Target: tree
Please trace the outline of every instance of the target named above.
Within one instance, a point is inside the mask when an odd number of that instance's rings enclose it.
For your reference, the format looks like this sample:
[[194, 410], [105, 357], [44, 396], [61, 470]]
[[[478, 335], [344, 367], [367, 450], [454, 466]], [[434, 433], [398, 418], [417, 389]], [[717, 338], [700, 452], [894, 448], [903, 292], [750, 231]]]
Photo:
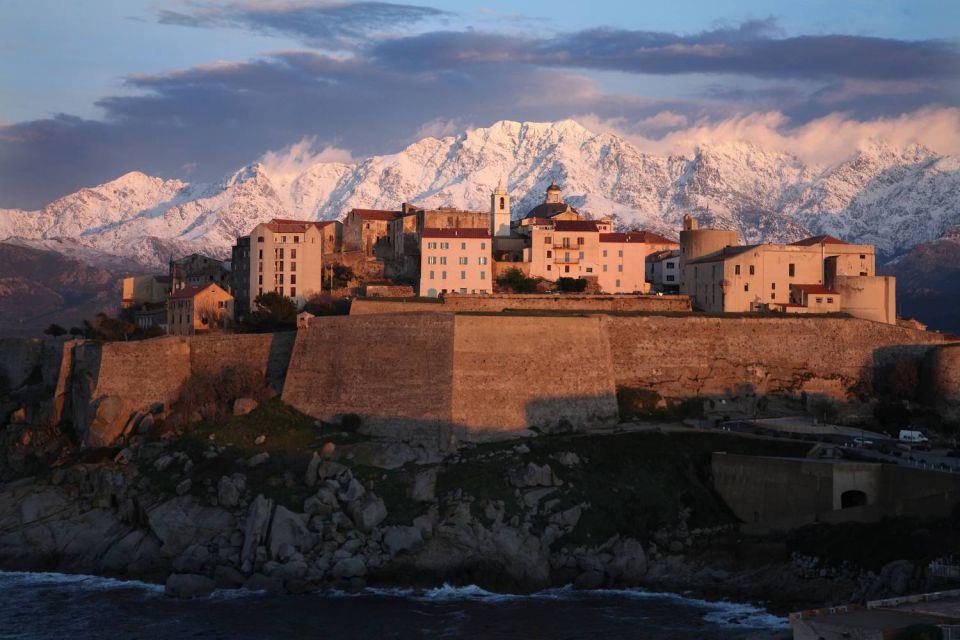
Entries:
[[115, 341], [128, 340], [135, 330], [135, 325], [119, 318], [112, 317], [102, 311], [96, 315], [96, 321], [94, 325], [85, 320], [84, 323], [88, 328], [87, 333], [88, 338], [110, 341]]
[[44, 331], [43, 333], [50, 336], [57, 337], [65, 335], [68, 332], [65, 328], [55, 323], [51, 323]]
[[254, 301], [256, 308], [245, 316], [242, 325], [244, 331], [254, 333], [264, 333], [291, 330], [296, 328], [297, 305], [290, 299], [275, 292], [269, 292], [257, 296]]
[[350, 308], [350, 300], [345, 298], [339, 298], [320, 293], [315, 293], [306, 300], [303, 310], [316, 316], [337, 315], [348, 315]]
[[350, 282], [355, 279], [355, 275], [351, 267], [337, 263], [335, 263], [332, 268], [333, 272], [333, 288], [345, 288], [349, 286]]
[[498, 284], [517, 293], [534, 293], [537, 289], [537, 281], [536, 279], [525, 276], [521, 270], [517, 268], [511, 268], [504, 273], [498, 280]]

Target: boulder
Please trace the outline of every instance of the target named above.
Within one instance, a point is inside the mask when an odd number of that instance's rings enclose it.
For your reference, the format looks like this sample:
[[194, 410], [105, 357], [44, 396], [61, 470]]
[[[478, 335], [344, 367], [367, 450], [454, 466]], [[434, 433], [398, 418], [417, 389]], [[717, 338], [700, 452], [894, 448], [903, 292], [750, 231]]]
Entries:
[[178, 598], [187, 598], [206, 597], [214, 590], [215, 584], [213, 580], [205, 576], [194, 574], [171, 574], [168, 578], [165, 584], [165, 595]]
[[354, 478], [350, 480], [346, 488], [338, 492], [338, 497], [341, 501], [348, 502], [352, 502], [362, 497], [367, 492], [360, 482]]
[[247, 461], [247, 467], [253, 468], [260, 465], [264, 463], [268, 460], [270, 456], [268, 452], [261, 452], [250, 457]]
[[318, 472], [322, 459], [317, 452], [314, 452], [309, 463], [308, 464], [305, 473], [305, 485], [312, 487], [316, 485]]
[[191, 574], [202, 573], [205, 564], [210, 560], [210, 554], [206, 546], [202, 545], [192, 545], [186, 549], [183, 553], [175, 557], [172, 564], [174, 571], [185, 574]]
[[150, 528], [162, 543], [164, 552], [175, 557], [193, 544], [207, 544], [218, 536], [233, 529], [236, 522], [230, 513], [220, 508], [204, 506], [198, 502], [191, 496], [181, 496], [157, 505], [147, 512], [147, 518]]
[[383, 500], [375, 494], [368, 493], [361, 498], [349, 504], [347, 508], [348, 514], [356, 528], [363, 532], [368, 533], [385, 519], [387, 515], [387, 511]]
[[273, 501], [259, 494], [250, 505], [244, 531], [244, 540], [241, 552], [241, 560], [245, 566], [254, 560], [257, 547], [266, 541], [270, 520], [273, 509]]
[[333, 564], [332, 574], [335, 578], [342, 579], [357, 577], [361, 577], [365, 575], [367, 570], [363, 557], [353, 556], [354, 557], [344, 558]]
[[394, 526], [386, 529], [383, 538], [383, 542], [392, 557], [404, 552], [408, 553], [413, 552], [420, 548], [423, 543], [423, 537], [420, 529], [414, 526]]
[[[286, 544], [299, 551], [305, 551], [312, 545], [313, 537], [308, 528], [306, 518], [303, 514], [296, 514], [281, 506], [277, 506], [275, 511], [267, 545], [270, 557], [275, 559], [281, 556], [281, 551]], [[289, 553], [283, 555], [290, 556]]]
[[538, 487], [547, 487], [558, 486], [563, 483], [554, 473], [551, 467], [547, 463], [541, 466], [531, 462], [526, 465], [518, 469], [511, 470], [509, 474], [509, 479], [512, 485], [519, 488]]
[[191, 479], [187, 478], [178, 483], [175, 489], [176, 494], [179, 496], [183, 496], [189, 493], [192, 487], [192, 483]]
[[632, 538], [617, 540], [611, 549], [613, 556], [612, 560], [607, 564], [606, 571], [615, 579], [627, 585], [636, 585], [642, 581], [647, 571], [647, 561], [645, 552], [640, 542]]
[[218, 482], [217, 491], [218, 505], [225, 507], [234, 507], [239, 503], [240, 495], [240, 491], [235, 482], [230, 477], [222, 476]]
[[438, 473], [437, 467], [417, 473], [413, 479], [410, 490], [410, 499], [420, 502], [431, 502], [436, 499], [435, 492]]
[[348, 469], [345, 465], [329, 460], [322, 460], [322, 461], [317, 470], [317, 478], [323, 480], [338, 477]]
[[272, 576], [268, 576], [258, 573], [251, 576], [243, 585], [245, 589], [253, 591], [264, 591], [271, 594], [278, 594], [284, 591], [283, 581], [280, 577]]
[[233, 408], [233, 416], [242, 416], [248, 414], [257, 408], [258, 404], [256, 401], [251, 398], [239, 398], [234, 401]]
[[231, 589], [238, 588], [244, 585], [246, 579], [244, 575], [236, 569], [230, 566], [224, 565], [218, 565], [214, 571], [214, 580], [217, 587]]

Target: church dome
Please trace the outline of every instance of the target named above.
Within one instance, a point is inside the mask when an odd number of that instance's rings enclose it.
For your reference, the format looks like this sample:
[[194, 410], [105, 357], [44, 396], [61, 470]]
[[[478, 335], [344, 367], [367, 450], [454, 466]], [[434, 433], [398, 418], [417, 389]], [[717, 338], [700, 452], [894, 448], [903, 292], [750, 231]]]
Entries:
[[561, 188], [555, 183], [553, 181], [547, 189], [548, 192], [553, 191], [557, 191], [557, 192], [561, 191]]

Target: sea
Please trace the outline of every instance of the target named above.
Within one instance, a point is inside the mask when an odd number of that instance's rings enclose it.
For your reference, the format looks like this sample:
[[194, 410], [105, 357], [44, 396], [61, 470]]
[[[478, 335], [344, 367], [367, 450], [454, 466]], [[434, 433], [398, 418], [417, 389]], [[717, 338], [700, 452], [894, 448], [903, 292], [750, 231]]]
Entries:
[[789, 622], [754, 605], [699, 600], [675, 594], [633, 590], [605, 590], [583, 591], [560, 587], [528, 595], [492, 593], [475, 586], [426, 589], [369, 589], [356, 592], [331, 591], [309, 594], [276, 596], [241, 590], [221, 590], [204, 599], [178, 600], [165, 597], [160, 585], [90, 576], [52, 573], [0, 572], [0, 639], [125, 639], [164, 640], [198, 638], [213, 639], [315, 638], [325, 640], [344, 638], [395, 639], [421, 638], [566, 639], [712, 640], [782, 638]]

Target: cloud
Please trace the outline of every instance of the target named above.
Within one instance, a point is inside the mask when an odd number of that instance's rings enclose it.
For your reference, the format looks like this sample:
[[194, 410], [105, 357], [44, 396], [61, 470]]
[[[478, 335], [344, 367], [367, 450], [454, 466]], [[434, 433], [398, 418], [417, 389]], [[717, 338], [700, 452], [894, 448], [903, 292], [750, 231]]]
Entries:
[[938, 41], [911, 41], [848, 35], [782, 36], [774, 19], [747, 21], [736, 27], [723, 27], [687, 36], [661, 32], [614, 29], [593, 29], [541, 38], [476, 31], [461, 32], [437, 31], [383, 41], [373, 45], [373, 54], [385, 64], [404, 68], [457, 67], [467, 64], [492, 63], [514, 63], [663, 75], [702, 73], [721, 73], [770, 78], [857, 78], [883, 80], [927, 78], [957, 78], [960, 74], [960, 53], [956, 44]]
[[450, 13], [431, 7], [383, 2], [360, 2], [289, 0], [252, 0], [244, 2], [217, 3], [213, 2], [189, 2], [181, 10], [163, 9], [158, 12], [158, 21], [163, 24], [193, 27], [217, 27], [240, 28], [272, 35], [286, 35], [323, 48], [342, 46], [344, 40], [357, 39], [376, 31], [394, 31], [402, 27], [433, 18], [442, 18]]
[[297, 176], [314, 164], [322, 162], [333, 163], [352, 163], [354, 159], [350, 151], [330, 145], [324, 146], [319, 145], [316, 136], [308, 136], [295, 143], [287, 146], [280, 150], [268, 151], [262, 155], [259, 161], [268, 175], [284, 178], [289, 178]]
[[819, 164], [832, 164], [846, 159], [856, 150], [872, 144], [884, 143], [899, 147], [920, 144], [939, 154], [960, 154], [960, 108], [928, 108], [896, 116], [859, 121], [839, 112], [801, 124], [794, 124], [781, 112], [748, 113], [717, 121], [704, 120], [688, 127], [677, 128], [657, 138], [641, 134], [642, 122], [630, 123], [622, 119], [604, 119], [588, 114], [575, 117], [585, 126], [595, 131], [607, 131], [623, 136], [644, 151], [657, 154], [672, 153], [692, 154], [700, 146], [747, 142], [767, 150], [790, 153], [808, 162]]

